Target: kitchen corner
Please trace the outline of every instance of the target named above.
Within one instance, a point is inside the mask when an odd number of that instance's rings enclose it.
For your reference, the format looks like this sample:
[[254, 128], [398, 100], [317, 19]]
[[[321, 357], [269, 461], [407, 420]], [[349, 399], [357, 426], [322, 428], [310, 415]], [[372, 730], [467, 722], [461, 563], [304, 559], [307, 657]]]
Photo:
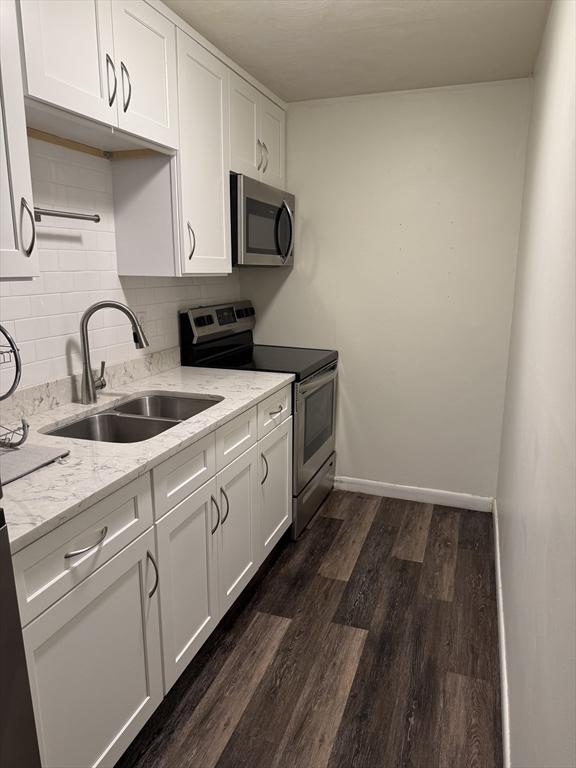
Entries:
[[0, 768], [574, 768], [576, 708], [576, 244], [576, 0], [0, 0]]

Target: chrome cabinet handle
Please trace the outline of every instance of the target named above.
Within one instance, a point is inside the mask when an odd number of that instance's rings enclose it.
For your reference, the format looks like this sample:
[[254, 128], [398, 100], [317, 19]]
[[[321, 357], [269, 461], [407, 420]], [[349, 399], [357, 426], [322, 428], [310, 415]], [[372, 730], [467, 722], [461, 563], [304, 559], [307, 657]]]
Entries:
[[221, 523], [222, 527], [223, 526], [229, 515], [230, 509], [230, 504], [229, 499], [224, 488], [221, 488], [221, 492], [226, 502], [226, 515], [222, 518]]
[[279, 408], [273, 410], [269, 412], [269, 416], [273, 417], [280, 414], [283, 410], [283, 406], [281, 405], [277, 407]]
[[[107, 52], [106, 56], [107, 76], [108, 92], [109, 96], [108, 101], [109, 106], [112, 106], [117, 94], [117, 79], [115, 67], [113, 62], [111, 58]], [[109, 73], [111, 67], [114, 78], [114, 86], [111, 94], [110, 92], [110, 88]]]
[[124, 98], [123, 111], [126, 112], [130, 103], [132, 95], [132, 87], [129, 72], [124, 62], [121, 62], [121, 70], [123, 93], [124, 91], [124, 74], [128, 82], [128, 97]]
[[191, 248], [190, 253], [188, 257], [189, 261], [193, 256], [195, 251], [196, 245], [196, 238], [194, 230], [188, 220], [187, 225], [190, 237], [190, 244]]
[[108, 527], [104, 526], [101, 530], [100, 537], [96, 543], [87, 547], [69, 552], [64, 553], [64, 558], [67, 559], [75, 557], [86, 553], [100, 546], [103, 542], [106, 536], [108, 531]]
[[220, 509], [216, 499], [212, 494], [211, 496], [211, 500], [216, 508], [217, 512], [217, 520], [216, 524], [212, 530], [211, 529], [211, 534], [214, 535], [220, 523]]
[[154, 568], [155, 574], [155, 582], [153, 587], [148, 593], [148, 598], [152, 598], [157, 590], [159, 583], [159, 573], [157, 564], [153, 556], [149, 550], [147, 550], [146, 556], [151, 562]]
[[257, 142], [258, 154], [259, 160], [258, 161], [257, 170], [260, 171], [263, 161], [263, 147], [262, 143], [258, 138]]
[[263, 452], [262, 454], [261, 452], [261, 457], [264, 463], [265, 467], [265, 475], [261, 482], [262, 487], [265, 483], [268, 477], [269, 473], [269, 466], [266, 457]]
[[[29, 257], [31, 254], [34, 248], [36, 240], [36, 230], [34, 214], [33, 213], [25, 198], [23, 196], [21, 199], [21, 214], [24, 210], [27, 212], [31, 222], [32, 228], [32, 235], [31, 240], [27, 248], [22, 248], [25, 256]], [[22, 220], [20, 223], [20, 238], [22, 242]]]
[[269, 162], [269, 152], [267, 146], [264, 142], [262, 142], [262, 146], [264, 150], [266, 155], [265, 160], [265, 164], [263, 168], [263, 172], [264, 174], [267, 170]]
[[288, 260], [292, 254], [294, 245], [294, 218], [293, 213], [290, 207], [285, 200], [282, 203], [282, 207], [284, 207], [288, 215], [290, 223], [290, 242], [286, 253], [283, 257], [284, 262]]

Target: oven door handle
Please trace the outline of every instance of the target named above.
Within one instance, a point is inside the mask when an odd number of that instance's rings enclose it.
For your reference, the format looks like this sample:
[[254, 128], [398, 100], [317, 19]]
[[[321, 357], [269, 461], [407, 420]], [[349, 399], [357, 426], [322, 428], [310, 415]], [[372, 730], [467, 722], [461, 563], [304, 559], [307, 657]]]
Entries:
[[320, 388], [331, 381], [335, 380], [337, 376], [337, 368], [333, 367], [328, 372], [322, 373], [307, 382], [302, 383], [298, 387], [299, 394], [304, 395], [308, 394]]

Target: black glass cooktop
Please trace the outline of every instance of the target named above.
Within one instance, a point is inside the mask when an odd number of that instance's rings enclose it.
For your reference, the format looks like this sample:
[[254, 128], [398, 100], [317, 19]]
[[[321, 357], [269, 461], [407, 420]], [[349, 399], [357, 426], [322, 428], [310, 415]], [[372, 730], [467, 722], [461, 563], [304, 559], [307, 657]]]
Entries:
[[265, 345], [252, 345], [244, 348], [210, 357], [197, 364], [207, 367], [266, 371], [295, 374], [297, 380], [304, 379], [338, 359], [338, 352], [331, 350]]

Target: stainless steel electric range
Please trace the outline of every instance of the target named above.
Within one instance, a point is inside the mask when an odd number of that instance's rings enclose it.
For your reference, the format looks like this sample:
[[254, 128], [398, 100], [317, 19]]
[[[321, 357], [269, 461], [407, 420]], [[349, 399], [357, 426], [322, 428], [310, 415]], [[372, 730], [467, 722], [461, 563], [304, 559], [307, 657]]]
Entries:
[[338, 351], [254, 344], [255, 309], [250, 301], [238, 301], [233, 303], [198, 307], [183, 311], [179, 314], [181, 361], [182, 366], [195, 366], [291, 373], [296, 377], [293, 387], [293, 537], [299, 536], [333, 487], [335, 464], [335, 433]]

